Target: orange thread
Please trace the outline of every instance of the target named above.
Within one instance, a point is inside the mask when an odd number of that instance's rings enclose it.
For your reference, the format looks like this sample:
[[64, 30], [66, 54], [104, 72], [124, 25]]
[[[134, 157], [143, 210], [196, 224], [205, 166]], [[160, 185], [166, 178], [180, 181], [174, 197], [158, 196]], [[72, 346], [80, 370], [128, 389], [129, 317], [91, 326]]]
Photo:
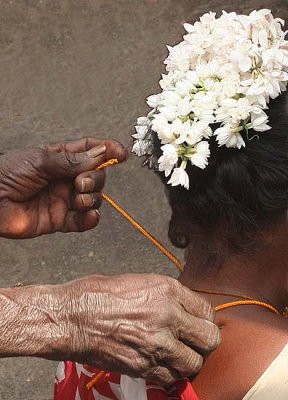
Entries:
[[[163, 254], [175, 264], [180, 271], [183, 271], [184, 268], [181, 262], [170, 252], [157, 240], [142, 226], [130, 215], [118, 204], [113, 200], [105, 193], [101, 193], [102, 198], [106, 201], [116, 210], [140, 232], [158, 248]], [[97, 169], [98, 170], [110, 165], [117, 164], [119, 160], [115, 159], [112, 159], [100, 165]]]
[[149, 240], [167, 257], [175, 264], [180, 271], [183, 271], [184, 268], [179, 260], [173, 255], [157, 240], [143, 227], [130, 215], [120, 206], [106, 194], [105, 193], [101, 193], [102, 197], [113, 207], [125, 218], [140, 232]]
[[96, 168], [98, 170], [100, 170], [106, 167], [111, 165], [118, 164], [118, 160], [116, 159], [111, 159], [107, 161]]
[[235, 301], [226, 303], [221, 305], [216, 306], [215, 309], [216, 311], [220, 311], [225, 309], [237, 306], [246, 305], [254, 305], [263, 307], [267, 309], [280, 316], [281, 316], [281, 314], [276, 308], [269, 304], [256, 300], [238, 300], [240, 301]]
[[95, 384], [105, 375], [105, 371], [101, 371], [93, 377], [87, 384], [87, 386], [86, 384], [87, 389], [91, 389], [91, 387]]

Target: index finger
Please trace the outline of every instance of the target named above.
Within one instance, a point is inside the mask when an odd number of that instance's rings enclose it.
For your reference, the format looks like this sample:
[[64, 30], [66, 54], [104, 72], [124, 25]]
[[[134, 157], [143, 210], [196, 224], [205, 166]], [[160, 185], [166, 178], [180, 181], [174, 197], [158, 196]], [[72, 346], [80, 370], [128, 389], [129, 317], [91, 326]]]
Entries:
[[63, 151], [71, 153], [79, 153], [86, 152], [95, 147], [105, 145], [106, 147], [105, 160], [109, 160], [115, 158], [120, 162], [125, 161], [128, 157], [128, 153], [122, 144], [114, 140], [102, 139], [97, 138], [93, 137], [85, 137], [77, 140], [65, 141], [45, 144], [40, 147], [46, 150], [57, 153], [63, 152]]

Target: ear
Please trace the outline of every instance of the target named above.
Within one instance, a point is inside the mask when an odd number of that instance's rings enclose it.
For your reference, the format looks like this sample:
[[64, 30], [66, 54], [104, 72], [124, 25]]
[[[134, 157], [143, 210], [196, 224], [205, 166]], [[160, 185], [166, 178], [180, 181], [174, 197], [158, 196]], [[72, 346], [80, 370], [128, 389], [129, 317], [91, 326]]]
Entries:
[[189, 235], [187, 219], [182, 218], [174, 215], [172, 215], [169, 225], [169, 229], [168, 234], [170, 240], [174, 246], [184, 249], [185, 248], [189, 245], [190, 241], [190, 235]]

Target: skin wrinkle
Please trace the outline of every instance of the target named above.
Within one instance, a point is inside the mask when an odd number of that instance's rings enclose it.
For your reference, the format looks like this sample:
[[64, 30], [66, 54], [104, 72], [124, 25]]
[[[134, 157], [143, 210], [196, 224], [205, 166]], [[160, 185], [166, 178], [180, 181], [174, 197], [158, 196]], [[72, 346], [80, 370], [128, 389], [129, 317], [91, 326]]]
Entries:
[[[21, 192], [19, 185], [20, 186], [18, 182], [17, 183], [17, 178], [14, 174], [10, 172], [6, 174], [4, 173], [6, 172], [1, 171], [1, 174], [6, 181], [9, 186], [13, 187], [13, 183], [15, 188], [16, 186], [18, 191], [23, 195], [24, 191], [25, 193], [25, 189], [24, 185], [22, 185], [23, 189]], [[1, 165], [0, 163], [0, 167], [1, 169]], [[4, 195], [5, 197], [5, 194]]]
[[51, 186], [49, 186], [48, 189], [46, 198], [47, 206], [48, 219], [50, 222], [50, 230], [54, 232], [57, 229], [55, 224], [56, 222], [56, 221], [54, 222], [53, 214], [51, 209], [52, 205], [51, 196]]
[[[34, 355], [33, 348], [36, 345], [32, 342], [35, 341], [38, 346], [38, 342], [41, 336], [37, 322], [37, 314], [42, 311], [35, 306], [19, 304], [13, 299], [6, 296], [2, 296], [2, 304], [4, 297], [4, 310], [6, 309], [7, 312], [6, 315], [7, 320], [11, 318], [14, 314], [18, 316], [18, 323], [16, 326], [18, 333], [15, 335], [11, 335], [9, 331], [4, 330], [4, 332], [1, 332], [1, 337], [6, 338], [6, 342], [9, 347], [13, 347], [15, 353], [17, 350], [18, 346], [24, 346], [26, 355]], [[23, 338], [21, 341], [21, 335], [19, 335], [22, 329], [21, 315], [26, 314], [26, 322], [30, 329], [28, 330], [31, 341], [27, 342]], [[44, 327], [42, 325], [42, 334], [44, 333], [43, 330]], [[5, 300], [8, 300], [8, 304]]]
[[72, 168], [73, 167], [78, 166], [80, 163], [80, 161], [76, 159], [76, 157], [74, 153], [67, 152], [67, 151], [65, 148], [64, 155], [66, 159]]
[[85, 151], [89, 151], [90, 148], [89, 143], [89, 138], [85, 138], [85, 146], [84, 144], [85, 148]]

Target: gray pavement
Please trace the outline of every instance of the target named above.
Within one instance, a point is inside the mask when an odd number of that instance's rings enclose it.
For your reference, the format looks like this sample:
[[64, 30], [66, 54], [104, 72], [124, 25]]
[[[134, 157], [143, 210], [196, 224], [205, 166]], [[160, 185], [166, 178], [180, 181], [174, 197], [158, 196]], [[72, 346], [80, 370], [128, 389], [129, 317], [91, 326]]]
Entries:
[[[135, 119], [146, 112], [145, 97], [158, 90], [157, 82], [163, 69], [162, 62], [166, 55], [165, 45], [178, 42], [183, 34], [182, 24], [209, 10], [237, 10], [248, 11], [258, 6], [271, 8], [271, 1], [234, 1], [156, 0], [0, 0], [0, 126], [1, 138], [0, 151], [52, 141], [96, 134], [115, 138], [130, 147]], [[0, 239], [1, 286], [7, 287], [17, 284], [57, 284], [83, 275], [99, 273], [113, 274], [125, 272], [157, 272], [177, 275], [175, 267], [111, 208], [105, 204], [102, 208], [102, 221], [97, 230], [81, 234], [57, 234], [32, 240], [15, 241]], [[132, 155], [127, 164], [111, 168], [108, 173], [107, 192], [122, 205], [152, 233], [171, 249], [167, 236], [167, 229], [170, 213], [161, 184], [151, 171], [141, 168], [141, 161]], [[5, 359], [0, 362], [0, 400], [52, 400], [53, 379], [56, 363], [34, 359]], [[287, 0], [274, 1], [275, 6], [282, 4]], [[182, 253], [173, 249], [180, 258]]]

